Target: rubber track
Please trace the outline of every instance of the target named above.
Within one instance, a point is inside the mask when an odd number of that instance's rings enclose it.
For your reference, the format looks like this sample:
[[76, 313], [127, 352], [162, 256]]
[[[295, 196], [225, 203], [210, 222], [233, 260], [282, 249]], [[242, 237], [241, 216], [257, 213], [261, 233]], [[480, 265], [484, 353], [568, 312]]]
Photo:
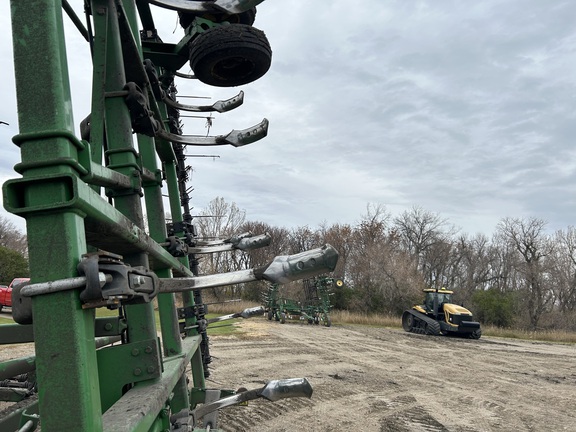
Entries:
[[440, 324], [433, 319], [421, 313], [414, 310], [408, 310], [409, 313], [414, 316], [416, 321], [424, 321], [428, 326], [427, 330], [421, 327], [412, 327], [411, 332], [421, 334], [426, 334], [436, 336], [440, 334]]

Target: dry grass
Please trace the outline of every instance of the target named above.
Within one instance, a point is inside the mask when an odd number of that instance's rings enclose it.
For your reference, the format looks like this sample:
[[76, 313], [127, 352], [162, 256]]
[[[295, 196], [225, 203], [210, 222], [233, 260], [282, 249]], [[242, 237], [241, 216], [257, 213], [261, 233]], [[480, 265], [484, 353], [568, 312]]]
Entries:
[[401, 322], [399, 317], [388, 315], [375, 314], [357, 313], [344, 310], [330, 312], [331, 321], [335, 324], [355, 324], [372, 326], [397, 328], [401, 327]]
[[[531, 331], [509, 328], [501, 328], [483, 325], [482, 328], [482, 334], [486, 336], [538, 341], [561, 343], [576, 343], [576, 333], [567, 331], [556, 330], [550, 331], [541, 330], [537, 331]], [[354, 324], [376, 326], [395, 328], [401, 328], [401, 318], [396, 316], [388, 315], [352, 313], [348, 311], [335, 311], [331, 313], [332, 322], [335, 324]]]
[[561, 343], [576, 343], [576, 333], [567, 331], [557, 330], [544, 330], [530, 331], [518, 329], [505, 328], [501, 328], [493, 326], [482, 326], [482, 331], [483, 335], [498, 337], [518, 339], [539, 341]]
[[[538, 330], [540, 331], [529, 331], [520, 329], [504, 328], [482, 325], [482, 335], [487, 336], [548, 342], [563, 343], [576, 343], [576, 333], [567, 331], [556, 330], [552, 331]], [[359, 313], [342, 310], [335, 310], [330, 313], [331, 320], [334, 325], [343, 324], [352, 324], [381, 327], [394, 328], [402, 328], [400, 317], [391, 315]], [[251, 307], [259, 306], [257, 302], [241, 301], [209, 305], [209, 313], [222, 315], [235, 313]]]

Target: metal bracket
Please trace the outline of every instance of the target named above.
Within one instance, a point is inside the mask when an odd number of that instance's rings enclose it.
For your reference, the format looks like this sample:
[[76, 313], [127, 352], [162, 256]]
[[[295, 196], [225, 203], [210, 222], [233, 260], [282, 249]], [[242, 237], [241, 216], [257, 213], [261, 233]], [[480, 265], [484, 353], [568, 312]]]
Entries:
[[184, 409], [170, 416], [171, 427], [170, 431], [175, 432], [187, 432], [191, 431], [191, 427], [194, 427], [194, 421], [189, 409]]
[[[203, 427], [205, 428], [209, 427], [212, 429], [218, 428], [218, 416], [219, 412], [220, 411], [216, 410], [212, 412], [205, 414], [203, 418]], [[221, 398], [221, 390], [217, 389], [207, 389], [206, 391], [205, 404], [209, 404], [215, 402]]]
[[[159, 283], [157, 276], [152, 272], [143, 267], [130, 267], [121, 261], [121, 256], [105, 252], [96, 253], [83, 255], [83, 259], [78, 266], [78, 272], [86, 278], [86, 287], [80, 294], [80, 298], [84, 303], [83, 308], [87, 308], [103, 306], [114, 307], [122, 303], [126, 304], [147, 303], [157, 295]], [[106, 282], [101, 286], [99, 274], [106, 274]]]
[[178, 233], [184, 233], [184, 238], [179, 239], [189, 246], [194, 246], [196, 242], [196, 238], [198, 234], [197, 230], [195, 225], [189, 222], [184, 221], [175, 222], [167, 223], [166, 226], [168, 236], [174, 236]]
[[96, 318], [95, 323], [95, 335], [100, 337], [109, 336], [121, 335], [127, 328], [127, 323], [125, 318], [121, 318], [117, 316], [115, 317], [102, 317]]
[[166, 247], [167, 251], [174, 257], [183, 257], [190, 253], [188, 245], [183, 241], [179, 238], [175, 236], [167, 236], [167, 242], [161, 244]]
[[[160, 377], [162, 374], [161, 352], [159, 348], [157, 339], [150, 339], [103, 348], [97, 351], [100, 383], [107, 383], [120, 389], [126, 384], [148, 380]], [[104, 405], [109, 405], [111, 401], [104, 401]]]
[[152, 111], [148, 109], [148, 103], [142, 91], [138, 85], [132, 82], [128, 82], [124, 87], [124, 89], [127, 93], [124, 98], [126, 104], [130, 113], [132, 126], [133, 130], [137, 133], [152, 137], [154, 137], [157, 131], [161, 129], [161, 125], [159, 121], [154, 118]]
[[186, 307], [178, 308], [177, 311], [178, 319], [196, 318], [197, 316], [197, 306], [188, 306]]

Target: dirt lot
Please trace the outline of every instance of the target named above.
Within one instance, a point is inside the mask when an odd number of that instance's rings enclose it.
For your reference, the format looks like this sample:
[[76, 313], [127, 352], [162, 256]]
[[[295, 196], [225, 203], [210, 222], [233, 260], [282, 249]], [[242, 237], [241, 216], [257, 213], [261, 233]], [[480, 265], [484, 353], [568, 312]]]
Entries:
[[262, 400], [251, 402], [249, 406], [227, 409], [221, 414], [220, 427], [228, 431], [370, 431], [515, 431], [576, 430], [576, 346], [570, 345], [530, 342], [484, 337], [477, 341], [443, 337], [434, 337], [411, 334], [399, 330], [353, 326], [334, 326], [329, 328], [296, 322], [283, 324], [258, 318], [242, 322], [241, 327], [247, 334], [243, 337], [212, 337], [211, 351], [215, 358], [211, 376], [223, 386], [256, 388], [272, 378], [307, 377], [315, 389], [311, 399], [288, 399], [274, 403]]
[[[242, 331], [238, 336], [211, 337], [211, 352], [214, 358], [209, 387], [234, 389], [245, 387], [249, 389], [261, 387], [267, 380], [305, 376], [315, 388], [311, 399], [287, 399], [274, 403], [263, 400], [251, 402], [249, 406], [224, 409], [220, 417], [220, 428], [230, 432], [299, 431], [326, 432], [351, 430], [387, 432], [394, 431], [576, 431], [576, 346], [500, 339], [485, 337], [477, 341], [443, 337], [432, 337], [406, 333], [400, 330], [354, 326], [334, 326], [329, 328], [293, 321], [283, 325], [263, 318], [252, 318], [239, 324]], [[9, 353], [21, 355], [32, 350], [31, 346], [21, 346], [16, 349], [10, 347]], [[7, 347], [0, 351], [0, 357], [7, 357]]]

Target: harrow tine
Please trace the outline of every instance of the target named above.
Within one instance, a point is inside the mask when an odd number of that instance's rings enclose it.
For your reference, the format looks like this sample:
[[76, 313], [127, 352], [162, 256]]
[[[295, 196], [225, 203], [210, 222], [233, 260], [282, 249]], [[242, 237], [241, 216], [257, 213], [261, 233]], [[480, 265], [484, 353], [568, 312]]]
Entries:
[[173, 134], [162, 129], [156, 130], [156, 136], [167, 141], [188, 145], [203, 146], [228, 145], [232, 145], [236, 147], [240, 147], [257, 141], [265, 137], [267, 134], [269, 122], [267, 119], [263, 119], [260, 123], [250, 128], [242, 130], [233, 130], [226, 135], [222, 135], [209, 137]]
[[226, 397], [211, 403], [205, 404], [192, 411], [193, 418], [198, 419], [216, 410], [259, 398], [264, 398], [273, 402], [286, 398], [301, 397], [311, 398], [313, 390], [312, 387], [306, 378], [290, 378], [292, 379], [271, 380], [264, 387], [257, 389], [245, 391], [232, 396]]
[[177, 102], [165, 95], [162, 100], [165, 104], [173, 108], [189, 112], [210, 112], [215, 111], [221, 113], [233, 110], [243, 104], [244, 98], [244, 92], [240, 90], [240, 93], [232, 98], [225, 100], [220, 100], [211, 105], [188, 105]]
[[271, 245], [271, 236], [267, 233], [264, 234], [256, 235], [252, 235], [240, 238], [234, 238], [222, 241], [197, 242], [197, 245], [188, 248], [188, 253], [203, 254], [235, 250], [247, 251]]
[[242, 312], [226, 315], [220, 317], [214, 318], [207, 320], [208, 325], [209, 324], [226, 320], [238, 318], [249, 318], [264, 313], [264, 309], [261, 305], [257, 307], [247, 308], [242, 311]]
[[166, 278], [160, 279], [159, 292], [179, 292], [197, 289], [203, 289], [262, 280], [280, 283], [284, 283], [324, 273], [328, 271], [333, 271], [338, 261], [338, 252], [329, 243], [321, 247], [292, 255], [275, 257], [268, 265], [254, 269], [241, 270], [233, 272], [185, 278]]

